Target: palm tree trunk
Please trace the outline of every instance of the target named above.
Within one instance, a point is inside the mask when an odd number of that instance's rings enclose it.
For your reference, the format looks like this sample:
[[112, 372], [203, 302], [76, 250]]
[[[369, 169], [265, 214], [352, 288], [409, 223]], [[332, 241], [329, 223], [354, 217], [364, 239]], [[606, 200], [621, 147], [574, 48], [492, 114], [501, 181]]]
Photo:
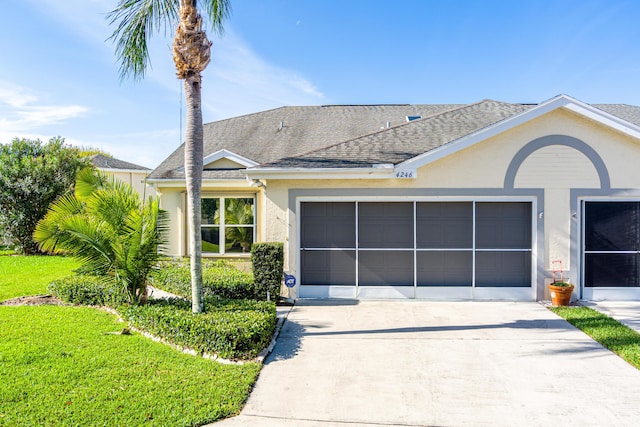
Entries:
[[202, 285], [202, 250], [201, 227], [201, 191], [203, 164], [203, 126], [201, 104], [201, 75], [197, 73], [185, 78], [186, 118], [184, 159], [187, 196], [187, 213], [189, 225], [190, 262], [192, 291], [192, 312], [199, 313], [204, 312], [204, 303]]

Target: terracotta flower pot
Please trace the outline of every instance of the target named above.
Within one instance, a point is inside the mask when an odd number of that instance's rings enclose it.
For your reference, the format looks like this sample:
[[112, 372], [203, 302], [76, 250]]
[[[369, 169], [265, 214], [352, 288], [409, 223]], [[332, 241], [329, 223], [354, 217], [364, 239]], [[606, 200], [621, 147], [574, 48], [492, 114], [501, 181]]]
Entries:
[[565, 306], [569, 304], [574, 287], [573, 285], [567, 286], [557, 286], [552, 283], [549, 286], [550, 294], [553, 307], [554, 306]]

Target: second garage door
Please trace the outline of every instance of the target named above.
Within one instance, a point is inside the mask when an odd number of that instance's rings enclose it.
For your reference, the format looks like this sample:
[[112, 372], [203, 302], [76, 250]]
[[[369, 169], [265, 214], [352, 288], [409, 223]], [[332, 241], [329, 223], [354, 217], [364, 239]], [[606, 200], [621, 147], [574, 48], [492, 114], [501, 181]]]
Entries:
[[416, 201], [406, 202], [345, 202], [325, 201], [319, 202], [302, 202], [300, 206], [300, 235], [301, 297], [413, 298], [462, 299], [503, 298], [508, 299], [532, 299], [532, 202], [491, 202], [483, 201], [435, 202]]

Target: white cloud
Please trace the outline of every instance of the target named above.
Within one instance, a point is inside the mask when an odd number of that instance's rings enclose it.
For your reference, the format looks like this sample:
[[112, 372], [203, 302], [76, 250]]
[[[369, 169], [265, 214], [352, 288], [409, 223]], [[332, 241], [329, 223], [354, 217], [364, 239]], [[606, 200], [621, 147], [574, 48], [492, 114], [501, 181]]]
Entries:
[[[212, 55], [211, 63], [203, 73], [202, 98], [204, 121], [210, 121], [288, 105], [311, 105], [325, 102], [325, 96], [313, 83], [294, 70], [284, 68], [270, 63], [253, 51], [247, 43], [234, 33], [233, 28], [228, 28], [221, 39], [213, 38]], [[157, 40], [150, 49], [153, 66], [146, 77], [153, 80], [168, 90], [178, 92], [181, 86], [176, 80], [174, 64], [171, 58], [169, 42], [165, 40]]]
[[90, 110], [86, 107], [79, 105], [48, 105], [42, 102], [41, 97], [29, 89], [7, 82], [0, 81], [0, 127], [3, 133], [15, 135], [33, 131], [39, 127], [61, 123], [67, 120], [85, 115]]
[[271, 64], [259, 56], [238, 36], [232, 30], [228, 30], [222, 39], [214, 41], [211, 63], [204, 73], [203, 92], [203, 104], [208, 112], [216, 119], [288, 105], [305, 105], [325, 102], [325, 96], [313, 83], [295, 71]]

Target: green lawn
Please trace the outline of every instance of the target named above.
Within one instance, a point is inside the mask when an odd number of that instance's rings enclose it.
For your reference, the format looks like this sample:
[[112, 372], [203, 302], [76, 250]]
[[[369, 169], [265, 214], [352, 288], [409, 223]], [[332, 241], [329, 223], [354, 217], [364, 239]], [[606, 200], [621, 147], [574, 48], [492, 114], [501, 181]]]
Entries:
[[[156, 426], [197, 426], [238, 414], [260, 370], [260, 364], [226, 365], [198, 357], [184, 354], [166, 345], [152, 341], [138, 334], [124, 335], [108, 333], [121, 331], [125, 324], [117, 321], [115, 316], [94, 308], [73, 306], [0, 306], [0, 421], [0, 426], [69, 426], [73, 425]], [[40, 256], [33, 257], [0, 255], [0, 300], [21, 296], [45, 293], [48, 282], [70, 274], [78, 265], [74, 260], [62, 257]]]
[[46, 288], [49, 283], [55, 279], [71, 274], [73, 270], [80, 266], [75, 259], [57, 256], [17, 256], [5, 254], [0, 256], [0, 301], [21, 296], [43, 294], [47, 292]]
[[149, 340], [139, 335], [113, 335], [106, 332], [121, 330], [123, 326], [114, 316], [92, 308], [52, 306], [19, 307], [4, 306], [0, 310], [0, 365], [0, 426], [110, 425], [133, 426], [187, 426], [203, 424], [238, 413], [261, 367], [256, 363], [241, 365], [224, 365], [208, 360], [183, 354], [167, 346]]
[[630, 364], [639, 369], [640, 369], [640, 334], [632, 329], [609, 317], [597, 311], [587, 307], [552, 307], [552, 311], [562, 317], [581, 330], [605, 347], [609, 349], [617, 354]]

